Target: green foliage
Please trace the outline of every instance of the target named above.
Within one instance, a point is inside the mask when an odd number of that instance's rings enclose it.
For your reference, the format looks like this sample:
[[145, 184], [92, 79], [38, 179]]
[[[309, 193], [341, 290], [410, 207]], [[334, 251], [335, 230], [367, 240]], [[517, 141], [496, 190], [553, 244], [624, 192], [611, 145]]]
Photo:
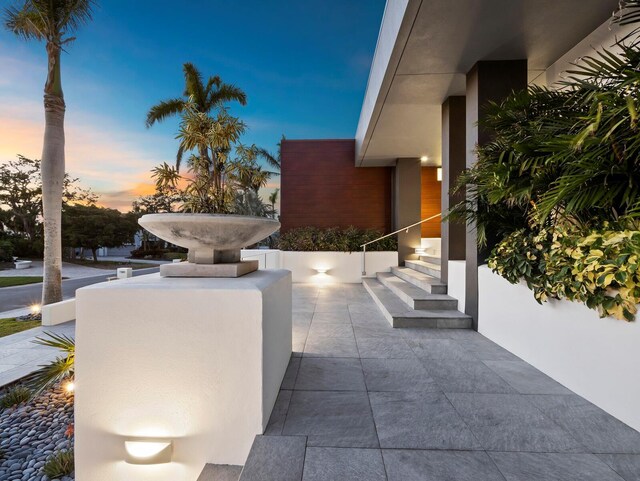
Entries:
[[6, 318], [4, 319], [0, 319], [0, 337], [6, 336], [27, 330], [41, 325], [40, 320], [18, 320], [14, 318]]
[[12, 408], [17, 406], [30, 400], [32, 395], [31, 391], [27, 388], [23, 386], [14, 386], [7, 391], [0, 399], [0, 408], [5, 409]]
[[13, 262], [14, 247], [12, 243], [8, 240], [0, 240], [0, 262]]
[[63, 355], [57, 358], [49, 364], [43, 366], [37, 371], [29, 375], [26, 380], [27, 385], [32, 391], [34, 397], [66, 379], [73, 378], [75, 366], [75, 341], [70, 337], [49, 332], [45, 332], [45, 337], [39, 337], [33, 342], [43, 346], [55, 348], [62, 351]]
[[138, 230], [137, 215], [133, 214], [124, 214], [114, 209], [102, 208], [95, 206], [74, 205], [65, 207], [63, 211], [62, 222], [63, 245], [70, 247], [79, 247], [91, 249], [95, 261], [97, 261], [97, 250], [101, 247], [118, 247], [133, 241], [135, 234]]
[[0, 288], [18, 286], [25, 285], [42, 282], [43, 280], [42, 276], [12, 276], [8, 277], [0, 277]]
[[640, 230], [634, 229], [614, 228], [606, 224], [603, 228], [587, 229], [568, 227], [521, 229], [511, 234], [496, 246], [489, 260], [489, 267], [512, 283], [524, 280], [533, 291], [536, 299], [540, 303], [550, 298], [584, 302], [589, 308], [597, 309], [601, 316], [613, 316], [619, 319], [634, 320], [640, 298]]
[[[331, 228], [303, 227], [301, 228], [293, 229], [281, 235], [277, 247], [284, 251], [327, 251], [350, 252], [362, 250], [361, 245], [377, 238], [385, 234], [375, 230], [364, 230], [353, 227], [342, 229], [337, 227]], [[394, 236], [390, 236], [366, 247], [368, 251], [397, 251], [397, 240]]]
[[47, 460], [42, 469], [43, 472], [51, 479], [57, 479], [71, 474], [74, 470], [74, 454], [72, 450], [66, 450], [64, 451], [60, 451], [54, 454]]
[[167, 252], [162, 255], [162, 259], [169, 260], [177, 260], [175, 259], [186, 260], [187, 258], [187, 253], [179, 252]]

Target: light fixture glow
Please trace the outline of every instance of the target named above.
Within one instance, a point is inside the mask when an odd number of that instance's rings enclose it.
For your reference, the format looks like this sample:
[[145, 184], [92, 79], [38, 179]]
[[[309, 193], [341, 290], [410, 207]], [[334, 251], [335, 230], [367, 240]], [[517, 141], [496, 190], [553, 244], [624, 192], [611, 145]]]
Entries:
[[437, 170], [437, 181], [441, 182], [442, 180], [442, 167], [438, 167]]
[[423, 163], [424, 162], [428, 161], [428, 156], [424, 155], [425, 156], [421, 156], [420, 159]]
[[32, 314], [37, 314], [41, 312], [41, 306], [38, 304], [34, 304], [30, 306], [30, 310]]
[[315, 269], [318, 274], [326, 274], [328, 271], [328, 269], [326, 268], [317, 268]]
[[73, 392], [75, 389], [75, 385], [73, 381], [68, 381], [64, 386], [64, 390], [69, 393]]
[[418, 247], [420, 248], [415, 248], [414, 252], [418, 255], [426, 255], [426, 249], [422, 247]]
[[130, 464], [146, 464], [146, 465], [167, 463], [171, 462], [172, 452], [172, 442], [164, 440], [130, 440], [125, 442], [125, 447], [127, 455], [125, 461]]

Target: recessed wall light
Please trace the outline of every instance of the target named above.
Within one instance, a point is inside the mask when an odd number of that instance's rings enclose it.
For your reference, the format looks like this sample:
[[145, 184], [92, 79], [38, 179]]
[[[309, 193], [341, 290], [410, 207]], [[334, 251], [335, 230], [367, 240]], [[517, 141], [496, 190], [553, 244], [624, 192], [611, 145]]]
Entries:
[[326, 274], [328, 271], [328, 269], [326, 268], [317, 268], [315, 269], [318, 274]]
[[421, 156], [420, 159], [423, 163], [424, 162], [428, 161], [428, 156], [424, 155], [426, 156]]
[[437, 181], [442, 181], [442, 167], [438, 167], [437, 170]]
[[150, 465], [167, 463], [171, 462], [173, 446], [172, 441], [164, 440], [158, 440], [139, 439], [135, 440], [129, 440], [125, 441], [125, 445], [126, 455], [125, 462], [132, 464]]

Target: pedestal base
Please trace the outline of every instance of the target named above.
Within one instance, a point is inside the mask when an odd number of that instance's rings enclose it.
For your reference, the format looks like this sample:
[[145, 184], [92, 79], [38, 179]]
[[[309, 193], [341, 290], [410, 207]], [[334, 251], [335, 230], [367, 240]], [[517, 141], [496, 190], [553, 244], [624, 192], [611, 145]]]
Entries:
[[160, 266], [160, 275], [163, 277], [200, 277], [223, 278], [237, 278], [258, 270], [259, 265], [259, 261], [254, 260], [232, 263], [210, 264], [197, 264], [189, 262], [184, 262], [172, 264], [164, 264]]
[[[156, 274], [88, 286], [77, 291], [75, 386], [75, 481], [194, 481], [206, 463], [244, 465], [255, 435], [264, 433], [291, 355], [292, 318], [291, 275], [288, 270], [255, 271], [238, 279], [192, 278], [163, 278]], [[126, 464], [125, 441], [142, 438], [173, 441], [173, 462], [154, 466]]]

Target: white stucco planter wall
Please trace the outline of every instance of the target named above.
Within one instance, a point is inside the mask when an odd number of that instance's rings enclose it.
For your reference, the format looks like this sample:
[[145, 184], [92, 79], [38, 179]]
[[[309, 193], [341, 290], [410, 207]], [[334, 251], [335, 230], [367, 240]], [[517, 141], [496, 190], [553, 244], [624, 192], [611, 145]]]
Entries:
[[63, 300], [63, 301], [42, 306], [41, 313], [43, 326], [53, 326], [74, 320], [76, 317], [76, 307], [75, 298], [73, 299]]
[[480, 266], [479, 271], [479, 332], [523, 359], [553, 378], [635, 429], [640, 430], [640, 385], [638, 371], [640, 364], [640, 321], [630, 323], [610, 318], [601, 319], [596, 312], [581, 304], [567, 301], [551, 301], [542, 305], [537, 304], [531, 291], [523, 284], [513, 285], [490, 270], [487, 266]]
[[[362, 283], [362, 252], [331, 252], [321, 251], [307, 252], [281, 251], [281, 268], [292, 271], [292, 279], [294, 283], [321, 283], [325, 282], [346, 283]], [[384, 252], [366, 252], [366, 272], [368, 276], [373, 276], [377, 272], [388, 272], [392, 266], [398, 266], [398, 254], [394, 251]], [[326, 270], [326, 273], [318, 273], [317, 269]]]
[[448, 295], [458, 300], [458, 310], [463, 313], [465, 309], [466, 283], [466, 262], [463, 260], [458, 260], [456, 261], [448, 261], [448, 272], [447, 291]]
[[[261, 434], [266, 427], [291, 355], [291, 276], [286, 270], [255, 271], [238, 279], [190, 278], [162, 278], [155, 274], [88, 286], [77, 291], [75, 423], [76, 481], [111, 481], [115, 480], [164, 481], [196, 480], [205, 463], [244, 465], [255, 435]], [[173, 440], [173, 459], [171, 463], [154, 466], [125, 464], [125, 440], [140, 437]]]

